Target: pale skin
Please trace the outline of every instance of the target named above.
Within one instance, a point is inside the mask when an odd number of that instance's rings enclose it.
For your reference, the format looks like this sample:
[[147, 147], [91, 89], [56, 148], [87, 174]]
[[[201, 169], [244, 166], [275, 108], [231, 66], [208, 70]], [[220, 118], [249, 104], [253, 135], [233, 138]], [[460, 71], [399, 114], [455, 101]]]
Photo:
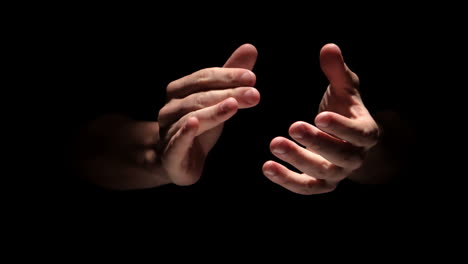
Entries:
[[316, 194], [329, 192], [335, 189], [338, 183], [349, 176], [352, 180], [353, 173], [362, 166], [368, 153], [377, 143], [381, 132], [379, 126], [363, 104], [359, 91], [359, 77], [349, 69], [345, 63], [339, 47], [333, 44], [327, 44], [320, 51], [320, 62], [321, 68], [330, 83], [324, 94], [319, 107], [319, 113], [315, 118], [315, 125], [300, 121], [296, 122], [290, 126], [289, 133], [293, 140], [282, 137], [275, 138], [271, 141], [270, 148], [273, 154], [280, 159], [290, 164], [303, 173], [297, 173], [274, 161], [267, 161], [263, 167], [263, 172], [267, 178], [289, 190], [301, 194]]
[[[158, 122], [136, 121], [122, 115], [105, 115], [93, 121], [82, 130], [77, 140], [77, 150], [76, 166], [78, 173], [93, 183], [112, 189], [135, 189], [150, 188], [172, 183], [178, 185], [192, 185], [200, 179], [207, 156], [221, 135], [224, 123], [236, 114], [239, 109], [254, 107], [260, 100], [260, 94], [254, 87], [257, 78], [252, 71], [258, 55], [255, 47], [246, 43], [234, 51], [223, 67], [218, 67], [203, 69], [174, 81], [167, 86], [167, 104], [159, 111]], [[273, 155], [295, 167], [300, 173], [293, 171], [274, 161], [267, 161], [263, 167], [263, 174], [273, 182], [293, 192], [306, 195], [325, 193], [334, 190], [340, 181], [347, 178], [364, 183], [378, 183], [398, 173], [399, 161], [389, 158], [388, 148], [382, 142], [382, 127], [389, 125], [401, 130], [397, 113], [381, 113], [372, 117], [360, 97], [358, 76], [347, 67], [339, 47], [334, 44], [327, 44], [320, 50], [320, 64], [329, 84], [319, 106], [319, 113], [315, 118], [315, 125], [300, 121], [291, 125], [289, 132], [292, 140], [282, 137], [273, 138], [270, 145]]]
[[105, 115], [92, 122], [82, 130], [76, 142], [77, 154], [75, 165], [79, 174], [90, 181], [104, 187], [114, 189], [138, 189], [155, 187], [171, 183], [178, 185], [191, 185], [198, 181], [202, 173], [206, 157], [217, 141], [223, 131], [223, 123], [235, 115], [238, 110], [255, 106], [260, 102], [260, 95], [255, 87], [256, 77], [252, 70], [257, 58], [257, 49], [248, 43], [235, 50], [223, 67], [206, 68], [172, 82], [167, 86], [167, 104], [159, 111], [158, 122], [136, 121], [122, 115]]
[[414, 131], [408, 123], [402, 119], [396, 110], [384, 110], [371, 115], [361, 99], [358, 76], [348, 68], [344, 61], [341, 51], [336, 44], [327, 44], [320, 50], [320, 62], [321, 68], [329, 83], [319, 105], [319, 114], [315, 117], [314, 124], [299, 121], [292, 124], [288, 131], [292, 140], [282, 137], [275, 137], [270, 144], [271, 153], [280, 159], [296, 168], [300, 173], [291, 170], [275, 161], [267, 161], [263, 166], [263, 174], [273, 182], [293, 192], [306, 195], [326, 193], [334, 190], [341, 181], [347, 178], [359, 183], [372, 184], [380, 184], [394, 180], [400, 176], [403, 169], [408, 165], [409, 161], [403, 154], [412, 151], [412, 143], [415, 137]]

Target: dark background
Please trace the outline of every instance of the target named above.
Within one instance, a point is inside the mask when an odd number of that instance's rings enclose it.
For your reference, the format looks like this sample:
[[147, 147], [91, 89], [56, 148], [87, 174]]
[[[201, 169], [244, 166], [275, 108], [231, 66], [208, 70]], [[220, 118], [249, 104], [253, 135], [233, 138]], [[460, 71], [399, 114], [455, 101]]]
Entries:
[[[111, 16], [83, 15], [68, 17], [72, 13], [64, 12], [55, 16], [44, 16], [38, 24], [27, 24], [30, 32], [26, 46], [32, 57], [31, 67], [41, 69], [37, 79], [41, 89], [42, 107], [47, 110], [43, 116], [41, 129], [48, 147], [33, 151], [40, 156], [47, 157], [46, 168], [39, 179], [35, 179], [32, 193], [37, 198], [46, 197], [38, 208], [48, 207], [78, 210], [82, 212], [122, 211], [144, 209], [157, 214], [166, 210], [181, 212], [206, 211], [243, 217], [267, 213], [315, 217], [314, 210], [318, 208], [388, 212], [402, 215], [420, 208], [428, 208], [441, 201], [441, 194], [433, 190], [438, 186], [432, 173], [439, 171], [433, 155], [433, 146], [427, 143], [435, 133], [430, 124], [439, 118], [437, 108], [433, 106], [434, 100], [445, 100], [433, 93], [440, 88], [437, 76], [442, 68], [444, 54], [452, 33], [438, 29], [433, 20], [422, 17], [414, 19], [410, 10], [398, 11], [385, 15], [378, 11], [338, 15], [328, 9], [311, 10], [298, 7], [282, 9], [277, 7], [273, 10], [254, 11], [247, 8], [234, 14], [221, 12], [184, 16], [175, 12], [164, 18], [160, 13], [141, 17], [119, 13]], [[164, 89], [169, 82], [206, 67], [222, 66], [233, 51], [243, 43], [250, 43], [258, 47], [259, 55], [254, 71], [257, 76], [257, 87], [262, 97], [260, 105], [251, 109], [242, 110], [227, 122], [222, 137], [208, 157], [203, 178], [193, 186], [181, 187], [171, 185], [153, 189], [119, 192], [109, 191], [74, 179], [53, 160], [61, 160], [53, 149], [63, 147], [77, 126], [102, 113], [124, 113], [139, 119], [153, 120], [164, 103]], [[384, 185], [359, 185], [345, 179], [333, 193], [311, 196], [304, 196], [292, 193], [268, 181], [262, 174], [261, 165], [269, 159], [277, 160], [269, 151], [269, 142], [276, 136], [287, 136], [288, 127], [295, 121], [313, 122], [322, 95], [328, 82], [319, 68], [318, 56], [321, 46], [331, 42], [338, 44], [342, 50], [348, 66], [360, 76], [363, 101], [373, 111], [396, 107], [417, 131], [418, 139], [415, 143], [419, 148], [411, 157], [411, 166], [394, 182]]]

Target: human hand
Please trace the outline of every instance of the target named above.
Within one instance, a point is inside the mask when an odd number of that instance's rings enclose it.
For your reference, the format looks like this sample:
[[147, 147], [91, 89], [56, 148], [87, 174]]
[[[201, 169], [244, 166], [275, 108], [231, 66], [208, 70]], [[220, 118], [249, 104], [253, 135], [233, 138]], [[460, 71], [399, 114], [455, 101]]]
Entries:
[[257, 90], [252, 87], [256, 81], [255, 75], [250, 71], [256, 62], [257, 52], [254, 46], [246, 44], [237, 49], [222, 68], [203, 69], [173, 82], [167, 88], [168, 102], [159, 112], [158, 122], [138, 121], [120, 114], [105, 114], [89, 122], [77, 135], [73, 148], [73, 170], [81, 177], [100, 186], [113, 189], [137, 189], [155, 187], [170, 183], [181, 185], [188, 185], [196, 182], [200, 177], [206, 156], [222, 133], [223, 123], [234, 115], [238, 108], [249, 108], [259, 103], [260, 96]]
[[209, 68], [201, 70], [170, 83], [167, 88], [167, 97], [168, 103], [160, 110], [158, 120], [161, 132], [158, 147], [161, 165], [169, 182], [179, 185], [189, 185], [198, 181], [202, 173], [206, 156], [216, 143], [222, 132], [224, 122], [233, 116], [240, 109], [252, 107], [259, 103], [260, 94], [254, 87], [257, 78], [251, 71], [256, 62], [257, 54], [256, 48], [248, 43], [238, 48], [231, 56], [222, 68]]
[[327, 44], [320, 51], [320, 62], [321, 68], [330, 83], [321, 101], [318, 114], [315, 119], [315, 126], [301, 121], [293, 123], [289, 130], [289, 135], [298, 143], [283, 137], [275, 137], [270, 144], [270, 149], [275, 156], [297, 168], [301, 173], [297, 173], [274, 161], [267, 161], [263, 167], [264, 174], [272, 181], [291, 191], [301, 194], [316, 194], [329, 192], [335, 189], [338, 183], [351, 175], [356, 170], [361, 167], [369, 150], [377, 144], [381, 130], [363, 103], [359, 91], [359, 77], [349, 69], [346, 65], [339, 47], [333, 44]]

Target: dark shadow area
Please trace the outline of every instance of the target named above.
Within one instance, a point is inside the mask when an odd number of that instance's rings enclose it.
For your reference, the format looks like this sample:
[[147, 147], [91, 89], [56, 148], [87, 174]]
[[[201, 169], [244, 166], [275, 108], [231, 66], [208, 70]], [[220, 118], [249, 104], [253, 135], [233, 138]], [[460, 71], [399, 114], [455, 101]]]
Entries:
[[[437, 111], [429, 107], [434, 83], [423, 78], [433, 71], [429, 65], [438, 60], [439, 53], [433, 49], [435, 37], [420, 30], [415, 33], [409, 26], [375, 24], [371, 26], [350, 23], [346, 28], [310, 21], [302, 16], [280, 22], [264, 20], [252, 21], [248, 28], [238, 29], [244, 24], [228, 25], [220, 30], [203, 25], [170, 26], [143, 24], [86, 23], [66, 21], [37, 33], [38, 53], [35, 61], [46, 69], [40, 79], [44, 97], [54, 100], [43, 100], [48, 114], [43, 122], [44, 148], [35, 151], [45, 169], [33, 182], [32, 190], [26, 190], [25, 198], [33, 201], [35, 210], [90, 215], [123, 215], [145, 212], [160, 219], [167, 217], [203, 217], [203, 212], [221, 219], [232, 218], [241, 222], [260, 218], [288, 216], [306, 221], [315, 219], [320, 212], [334, 214], [364, 212], [377, 218], [387, 215], [398, 217], [423, 211], [441, 202], [439, 193], [433, 192], [439, 170], [435, 165], [432, 146], [426, 144], [435, 135], [428, 124], [438, 117]], [[233, 51], [243, 43], [251, 43], [257, 47], [259, 55], [254, 71], [257, 77], [256, 88], [261, 92], [261, 103], [256, 107], [239, 111], [226, 125], [222, 136], [208, 157], [202, 178], [195, 185], [184, 187], [170, 185], [146, 190], [118, 191], [105, 190], [75, 178], [66, 165], [69, 140], [81, 126], [100, 115], [107, 113], [117, 113], [143, 120], [156, 120], [158, 111], [165, 103], [164, 89], [169, 82], [203, 68], [221, 66]], [[390, 108], [396, 108], [414, 129], [416, 150], [410, 153], [398, 149], [411, 160], [404, 173], [386, 185], [361, 185], [345, 179], [333, 193], [309, 196], [294, 194], [270, 182], [262, 173], [262, 164], [269, 159], [278, 160], [269, 152], [269, 143], [276, 136], [288, 137], [288, 128], [294, 122], [300, 120], [313, 123], [321, 97], [328, 83], [319, 66], [319, 50], [325, 43], [336, 43], [342, 49], [347, 65], [360, 76], [363, 101], [372, 112]]]

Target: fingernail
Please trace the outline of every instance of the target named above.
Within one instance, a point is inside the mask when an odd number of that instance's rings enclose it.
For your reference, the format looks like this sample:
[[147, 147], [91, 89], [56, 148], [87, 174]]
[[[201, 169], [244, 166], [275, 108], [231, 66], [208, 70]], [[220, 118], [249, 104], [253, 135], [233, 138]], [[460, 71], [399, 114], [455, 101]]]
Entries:
[[285, 154], [287, 152], [286, 148], [278, 146], [274, 148], [273, 148], [272, 152], [276, 154]]
[[240, 80], [242, 84], [249, 85], [253, 85], [255, 78], [255, 77], [254, 73], [250, 71], [247, 71], [241, 75]]
[[297, 131], [293, 133], [290, 135], [294, 138], [298, 139], [302, 139], [304, 138], [304, 134], [301, 132]]
[[294, 132], [291, 132], [291, 136], [294, 138], [299, 139], [303, 139], [305, 136], [305, 132], [303, 126], [304, 125], [300, 125], [300, 126], [296, 128]]
[[264, 172], [266, 176], [270, 178], [271, 179], [275, 179], [277, 177], [274, 171], [270, 170], [265, 170]]
[[328, 127], [329, 123], [328, 121], [324, 120], [319, 120], [321, 121], [317, 121], [316, 124], [317, 126], [322, 127]]
[[254, 89], [252, 88], [248, 90], [243, 94], [243, 96], [245, 99], [247, 103], [252, 104], [253, 104], [257, 102], [255, 98], [256, 94]]

